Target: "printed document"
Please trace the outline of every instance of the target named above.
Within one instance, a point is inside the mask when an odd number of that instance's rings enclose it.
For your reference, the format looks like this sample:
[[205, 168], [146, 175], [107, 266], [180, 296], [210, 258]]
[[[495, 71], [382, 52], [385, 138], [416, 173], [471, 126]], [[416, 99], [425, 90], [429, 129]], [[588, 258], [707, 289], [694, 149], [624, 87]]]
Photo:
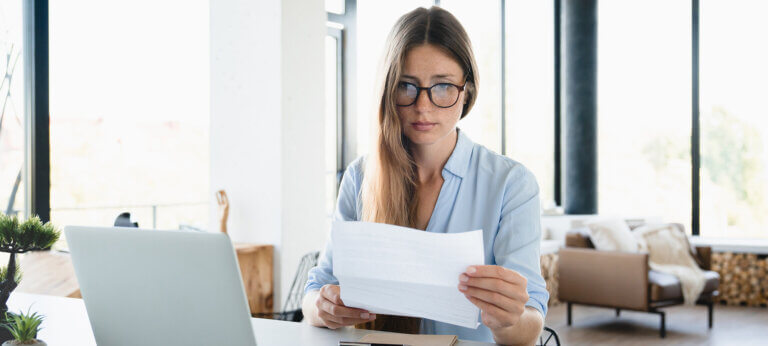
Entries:
[[459, 276], [468, 266], [484, 264], [483, 238], [480, 230], [461, 233], [432, 233], [409, 228], [377, 223], [334, 221], [331, 234], [333, 247], [332, 253], [333, 273], [340, 283], [341, 298], [346, 306], [364, 309], [374, 313], [425, 318], [469, 328], [478, 328], [479, 308], [473, 304], [458, 290]]

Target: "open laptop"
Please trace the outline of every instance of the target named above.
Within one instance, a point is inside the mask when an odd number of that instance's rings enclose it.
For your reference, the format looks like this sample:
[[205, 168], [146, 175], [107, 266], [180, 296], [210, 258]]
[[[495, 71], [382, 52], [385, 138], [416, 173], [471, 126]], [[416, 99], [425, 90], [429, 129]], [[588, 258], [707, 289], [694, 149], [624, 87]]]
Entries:
[[103, 228], [70, 226], [65, 228], [65, 232], [75, 270], [96, 342], [103, 345], [256, 345], [250, 314], [234, 249], [229, 238], [223, 233], [145, 230], [132, 228]]

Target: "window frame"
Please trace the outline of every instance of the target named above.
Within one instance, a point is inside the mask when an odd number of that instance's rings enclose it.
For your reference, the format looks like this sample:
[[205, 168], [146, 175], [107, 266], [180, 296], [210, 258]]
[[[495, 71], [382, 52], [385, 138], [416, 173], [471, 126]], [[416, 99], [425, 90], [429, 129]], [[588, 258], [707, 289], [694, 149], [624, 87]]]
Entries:
[[[23, 0], [24, 32], [25, 94], [25, 165], [23, 175], [25, 190], [25, 217], [35, 213], [44, 221], [50, 221], [50, 194], [49, 81], [49, 47], [48, 0]], [[337, 83], [339, 87], [337, 125], [337, 145], [338, 179], [339, 183], [346, 166], [350, 164], [356, 154], [355, 132], [355, 99], [351, 93], [355, 90], [356, 12], [356, 0], [345, 0], [345, 11], [343, 15], [327, 13], [327, 21], [341, 24], [343, 29], [328, 28], [328, 34], [340, 39]], [[692, 173], [692, 235], [700, 235], [700, 179], [701, 153], [699, 95], [699, 0], [691, 0], [692, 30], [691, 44], [692, 56], [692, 124], [691, 149]], [[562, 182], [561, 101], [560, 78], [561, 48], [561, 18], [562, 0], [554, 0], [555, 52], [554, 62], [555, 76], [554, 145], [554, 196], [557, 204], [562, 205]], [[502, 156], [506, 150], [504, 93], [507, 74], [505, 62], [506, 38], [505, 0], [500, 0], [500, 13], [502, 46], [500, 59], [502, 63], [502, 93], [501, 125]], [[440, 0], [434, 0], [434, 6], [440, 6]]]
[[50, 170], [49, 105], [49, 45], [48, 0], [23, 0], [23, 20], [24, 24], [23, 37], [24, 46], [23, 50], [25, 90], [25, 164], [23, 176], [25, 189], [25, 218], [35, 214], [44, 222], [50, 221]]

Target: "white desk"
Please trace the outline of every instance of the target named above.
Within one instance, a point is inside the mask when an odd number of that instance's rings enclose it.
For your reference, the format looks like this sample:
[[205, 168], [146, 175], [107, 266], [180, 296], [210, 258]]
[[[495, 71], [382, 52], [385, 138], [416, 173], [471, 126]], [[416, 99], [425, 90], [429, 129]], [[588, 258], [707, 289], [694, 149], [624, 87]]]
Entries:
[[[46, 316], [38, 337], [51, 346], [68, 345], [74, 345], [83, 346], [96, 345], [91, 329], [86, 310], [82, 300], [75, 298], [68, 298], [13, 292], [8, 302], [9, 310], [14, 311], [22, 310], [26, 312], [29, 308]], [[348, 328], [337, 330], [313, 327], [307, 324], [254, 318], [252, 322], [256, 337], [258, 346], [283, 345], [337, 345], [340, 340], [357, 340], [371, 331]], [[460, 341], [458, 345], [466, 346], [475, 345], [492, 345], [487, 343]], [[137, 334], [137, 341], [141, 341], [141, 336]]]

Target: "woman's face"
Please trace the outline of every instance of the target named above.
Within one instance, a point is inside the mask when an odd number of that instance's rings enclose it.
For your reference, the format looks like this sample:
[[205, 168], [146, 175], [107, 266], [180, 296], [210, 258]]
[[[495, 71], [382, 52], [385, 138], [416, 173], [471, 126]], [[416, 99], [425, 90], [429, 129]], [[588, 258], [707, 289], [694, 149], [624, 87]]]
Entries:
[[[458, 92], [457, 101], [451, 106], [447, 108], [441, 108], [431, 102], [426, 90], [421, 90], [414, 104], [407, 106], [398, 106], [398, 114], [405, 135], [413, 143], [419, 145], [434, 144], [446, 138], [455, 128], [460, 118], [466, 95], [465, 91]], [[424, 44], [411, 49], [406, 55], [403, 73], [398, 84], [398, 93], [403, 92], [407, 85], [401, 83], [410, 83], [419, 87], [429, 87], [441, 83], [450, 83], [460, 86], [464, 85], [464, 71], [454, 59], [439, 48], [430, 44]], [[433, 88], [433, 100], [440, 102], [436, 98], [439, 92], [447, 93], [445, 88]]]

